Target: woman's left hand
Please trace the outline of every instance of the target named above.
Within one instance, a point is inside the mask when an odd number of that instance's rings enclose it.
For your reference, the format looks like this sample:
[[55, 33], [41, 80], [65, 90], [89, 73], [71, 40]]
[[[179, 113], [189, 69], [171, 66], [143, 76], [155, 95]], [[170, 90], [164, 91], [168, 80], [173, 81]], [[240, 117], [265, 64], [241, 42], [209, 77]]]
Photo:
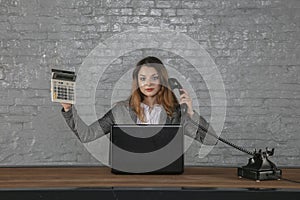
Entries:
[[194, 113], [192, 105], [192, 100], [189, 95], [187, 91], [185, 89], [181, 89], [179, 90], [183, 93], [180, 96], [180, 104], [185, 104], [183, 103], [187, 104], [187, 115], [188, 113], [190, 117], [192, 117]]

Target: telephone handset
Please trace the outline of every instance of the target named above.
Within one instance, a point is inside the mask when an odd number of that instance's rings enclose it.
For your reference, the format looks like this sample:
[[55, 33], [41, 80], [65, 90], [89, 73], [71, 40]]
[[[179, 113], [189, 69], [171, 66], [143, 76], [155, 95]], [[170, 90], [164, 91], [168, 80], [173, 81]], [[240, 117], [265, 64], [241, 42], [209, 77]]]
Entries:
[[[169, 78], [168, 81], [171, 88], [171, 90], [178, 89], [181, 96], [184, 93], [179, 89], [183, 89], [182, 85], [181, 85], [177, 79], [173, 78]], [[181, 112], [182, 116], [187, 113], [187, 105], [188, 104], [184, 103], [180, 105], [181, 108]]]
[[[276, 165], [267, 158], [274, 154], [274, 147], [271, 151], [266, 148], [266, 151], [262, 151], [262, 150], [251, 152], [220, 137], [216, 135], [211, 133], [208, 129], [202, 126], [190, 118], [186, 118], [193, 124], [203, 131], [214, 137], [220, 141], [238, 150], [253, 156], [254, 157], [250, 158], [247, 165], [238, 168], [238, 176], [256, 180], [268, 180], [281, 179], [282, 171], [276, 167]], [[172, 90], [178, 89], [180, 94], [184, 93], [179, 90], [183, 88], [176, 78], [169, 78], [168, 82]], [[181, 109], [182, 115], [187, 112], [187, 104], [182, 104]]]

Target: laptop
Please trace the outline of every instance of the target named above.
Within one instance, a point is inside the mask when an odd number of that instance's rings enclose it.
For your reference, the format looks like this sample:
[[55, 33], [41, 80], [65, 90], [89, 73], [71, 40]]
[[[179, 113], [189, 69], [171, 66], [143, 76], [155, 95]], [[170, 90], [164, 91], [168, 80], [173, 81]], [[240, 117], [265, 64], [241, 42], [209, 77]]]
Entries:
[[111, 139], [110, 146], [110, 160], [111, 172], [117, 174], [181, 174], [184, 170], [184, 137], [182, 125], [119, 125], [112, 125], [110, 139]]

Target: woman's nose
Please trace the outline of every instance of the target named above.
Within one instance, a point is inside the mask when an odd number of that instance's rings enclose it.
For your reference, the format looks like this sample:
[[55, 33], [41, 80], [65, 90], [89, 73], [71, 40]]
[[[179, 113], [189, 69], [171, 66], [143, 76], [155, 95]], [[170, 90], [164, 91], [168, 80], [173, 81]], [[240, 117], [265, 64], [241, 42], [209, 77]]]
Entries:
[[151, 85], [152, 82], [151, 79], [146, 79], [145, 85], [146, 84], [147, 85]]

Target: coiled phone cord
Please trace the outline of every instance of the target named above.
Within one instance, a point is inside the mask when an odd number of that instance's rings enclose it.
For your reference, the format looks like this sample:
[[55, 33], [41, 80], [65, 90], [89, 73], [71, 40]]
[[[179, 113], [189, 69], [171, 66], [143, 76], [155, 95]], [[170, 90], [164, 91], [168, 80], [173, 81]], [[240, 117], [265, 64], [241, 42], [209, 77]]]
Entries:
[[247, 150], [237, 145], [232, 143], [221, 137], [219, 137], [216, 135], [215, 135], [208, 131], [209, 130], [205, 128], [188, 117], [187, 119], [194, 125], [196, 126], [202, 130], [207, 133], [224, 143], [236, 149], [245, 153], [253, 156], [255, 155], [254, 153]]

